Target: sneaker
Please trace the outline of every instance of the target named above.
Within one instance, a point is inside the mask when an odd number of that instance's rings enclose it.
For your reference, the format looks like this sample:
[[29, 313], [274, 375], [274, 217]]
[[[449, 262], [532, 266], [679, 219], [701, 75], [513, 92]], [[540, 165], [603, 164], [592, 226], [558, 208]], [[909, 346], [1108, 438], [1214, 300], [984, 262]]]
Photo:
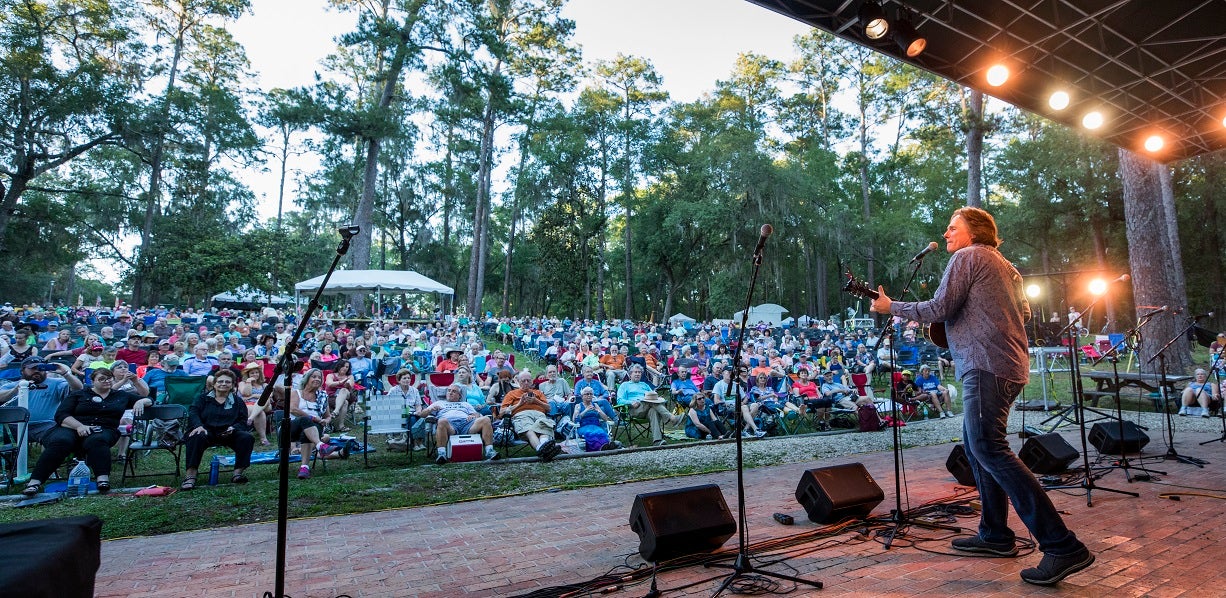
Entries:
[[950, 417], [950, 413], [943, 411], [939, 414], [941, 419], [946, 419]]
[[440, 465], [445, 464], [449, 461], [448, 460], [444, 452], [438, 452], [436, 459], [436, 464]]
[[1025, 569], [1019, 573], [1023, 581], [1037, 585], [1051, 585], [1055, 584], [1072, 574], [1082, 570], [1094, 563], [1096, 557], [1087, 549], [1083, 547], [1081, 551], [1067, 556], [1058, 556], [1045, 554], [1037, 567]]
[[501, 458], [501, 455], [491, 446], [487, 446], [485, 453], [485, 460], [492, 461], [497, 460]]
[[303, 480], [311, 478], [311, 472], [309, 468], [305, 466], [301, 466], [299, 470], [297, 477]]
[[663, 446], [666, 444], [666, 440], [662, 439], [660, 439], [652, 442], [652, 446]]
[[967, 552], [991, 554], [996, 556], [1011, 557], [1018, 555], [1018, 550], [1015, 543], [991, 543], [984, 541], [977, 535], [972, 536], [957, 538], [952, 541], [951, 546], [956, 550]]
[[755, 438], [761, 438], [766, 436], [767, 432], [764, 430], [758, 430], [754, 435]]
[[1188, 413], [1188, 407], [1186, 406], [1181, 406], [1177, 414], [1180, 416], [1186, 416]]

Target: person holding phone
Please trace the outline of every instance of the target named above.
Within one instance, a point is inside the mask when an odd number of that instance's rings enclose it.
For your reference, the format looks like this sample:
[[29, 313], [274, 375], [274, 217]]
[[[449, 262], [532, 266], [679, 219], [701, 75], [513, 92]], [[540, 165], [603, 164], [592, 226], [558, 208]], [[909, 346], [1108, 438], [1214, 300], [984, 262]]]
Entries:
[[55, 418], [59, 426], [47, 434], [43, 441], [44, 451], [38, 460], [23, 494], [30, 498], [42, 492], [43, 483], [66, 458], [75, 452], [84, 452], [86, 462], [95, 475], [98, 494], [106, 494], [110, 491], [111, 449], [120, 438], [119, 422], [125, 410], [132, 409], [136, 416], [140, 416], [146, 406], [152, 404], [151, 400], [130, 392], [113, 390], [114, 376], [109, 368], [98, 368], [91, 371], [90, 387], [70, 393], [58, 407]]
[[[30, 412], [30, 419], [27, 429], [27, 436], [30, 440], [41, 444], [48, 433], [58, 426], [55, 417], [58, 407], [70, 391], [80, 390], [85, 386], [67, 365], [56, 363], [47, 363], [41, 357], [33, 356], [21, 361], [21, 379], [29, 382], [29, 391], [27, 408]], [[0, 403], [6, 406], [16, 406], [19, 381], [12, 381], [0, 386]]]
[[229, 369], [215, 371], [213, 378], [213, 389], [200, 395], [188, 409], [189, 431], [185, 440], [186, 467], [185, 476], [180, 488], [185, 491], [195, 489], [199, 466], [205, 450], [211, 446], [227, 446], [235, 452], [235, 466], [231, 480], [234, 484], [245, 484], [248, 480], [244, 473], [249, 465], [254, 444], [254, 440], [248, 420], [248, 407], [237, 392], [237, 374]]

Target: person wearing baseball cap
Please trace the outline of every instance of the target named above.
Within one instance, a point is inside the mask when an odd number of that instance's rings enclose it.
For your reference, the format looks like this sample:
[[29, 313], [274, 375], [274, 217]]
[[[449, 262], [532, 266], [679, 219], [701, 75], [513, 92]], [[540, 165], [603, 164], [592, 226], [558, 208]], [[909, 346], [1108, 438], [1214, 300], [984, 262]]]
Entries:
[[[83, 383], [64, 363], [48, 363], [40, 356], [31, 356], [21, 361], [21, 380], [26, 380], [30, 382], [27, 408], [30, 412], [30, 419], [27, 429], [28, 439], [41, 443], [46, 434], [58, 425], [55, 419], [56, 410], [69, 391], [75, 391], [83, 388]], [[20, 380], [13, 380], [0, 385], [0, 404], [7, 406], [16, 406]], [[52, 372], [58, 376], [48, 376]]]

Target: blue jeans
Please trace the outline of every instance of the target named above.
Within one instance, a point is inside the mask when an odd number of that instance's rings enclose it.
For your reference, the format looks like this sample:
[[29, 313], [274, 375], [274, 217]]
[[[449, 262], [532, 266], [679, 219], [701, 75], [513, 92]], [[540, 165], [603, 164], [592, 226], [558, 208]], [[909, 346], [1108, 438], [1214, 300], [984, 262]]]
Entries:
[[1049, 498], [1035, 477], [1009, 447], [1006, 431], [1007, 418], [1012, 404], [1022, 389], [1021, 383], [1000, 379], [985, 370], [971, 370], [962, 377], [964, 401], [964, 434], [967, 457], [976, 480], [982, 506], [979, 536], [984, 542], [1012, 544], [1016, 537], [1008, 525], [1008, 501], [1012, 502], [1014, 510], [1036, 540], [1041, 551], [1056, 556], [1067, 556], [1080, 552], [1085, 547], [1066, 526]]

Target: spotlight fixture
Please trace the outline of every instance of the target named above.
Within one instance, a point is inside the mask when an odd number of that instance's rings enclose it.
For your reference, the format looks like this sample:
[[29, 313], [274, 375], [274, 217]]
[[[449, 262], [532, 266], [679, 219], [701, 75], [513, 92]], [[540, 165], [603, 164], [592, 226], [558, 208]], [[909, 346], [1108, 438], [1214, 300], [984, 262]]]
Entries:
[[1161, 135], [1154, 134], [1146, 138], [1144, 142], [1144, 148], [1151, 153], [1157, 152], [1163, 148], [1166, 143]]
[[1068, 93], [1062, 90], [1061, 91], [1057, 91], [1051, 94], [1049, 98], [1049, 106], [1054, 110], [1058, 111], [1067, 108], [1070, 103], [1070, 97]]
[[1101, 295], [1105, 294], [1108, 288], [1108, 282], [1100, 278], [1096, 278], [1091, 280], [1088, 286], [1089, 292], [1094, 295]]
[[1026, 293], [1029, 298], [1033, 299], [1038, 298], [1041, 292], [1041, 288], [1036, 284], [1031, 283], [1026, 288]]
[[989, 85], [996, 87], [1003, 85], [1008, 79], [1010, 75], [1008, 68], [1003, 65], [997, 64], [989, 68], [986, 73], [986, 79]]
[[1226, 117], [1223, 117], [1222, 123], [1225, 128], [1226, 126]]
[[872, 40], [878, 40], [884, 37], [889, 33], [890, 25], [885, 15], [884, 10], [880, 4], [875, 0], [865, 0], [859, 10], [859, 21], [864, 30], [865, 36]]
[[350, 225], [342, 225], [337, 229], [343, 239], [350, 239], [360, 233], [360, 227], [351, 223]]
[[1103, 125], [1104, 121], [1103, 115], [1097, 111], [1092, 111], [1084, 115], [1082, 122], [1083, 127], [1092, 130], [1097, 129]]
[[903, 16], [895, 24], [893, 35], [894, 40], [907, 57], [915, 57], [921, 54], [925, 50], [927, 41], [925, 37], [918, 33], [910, 18]]

